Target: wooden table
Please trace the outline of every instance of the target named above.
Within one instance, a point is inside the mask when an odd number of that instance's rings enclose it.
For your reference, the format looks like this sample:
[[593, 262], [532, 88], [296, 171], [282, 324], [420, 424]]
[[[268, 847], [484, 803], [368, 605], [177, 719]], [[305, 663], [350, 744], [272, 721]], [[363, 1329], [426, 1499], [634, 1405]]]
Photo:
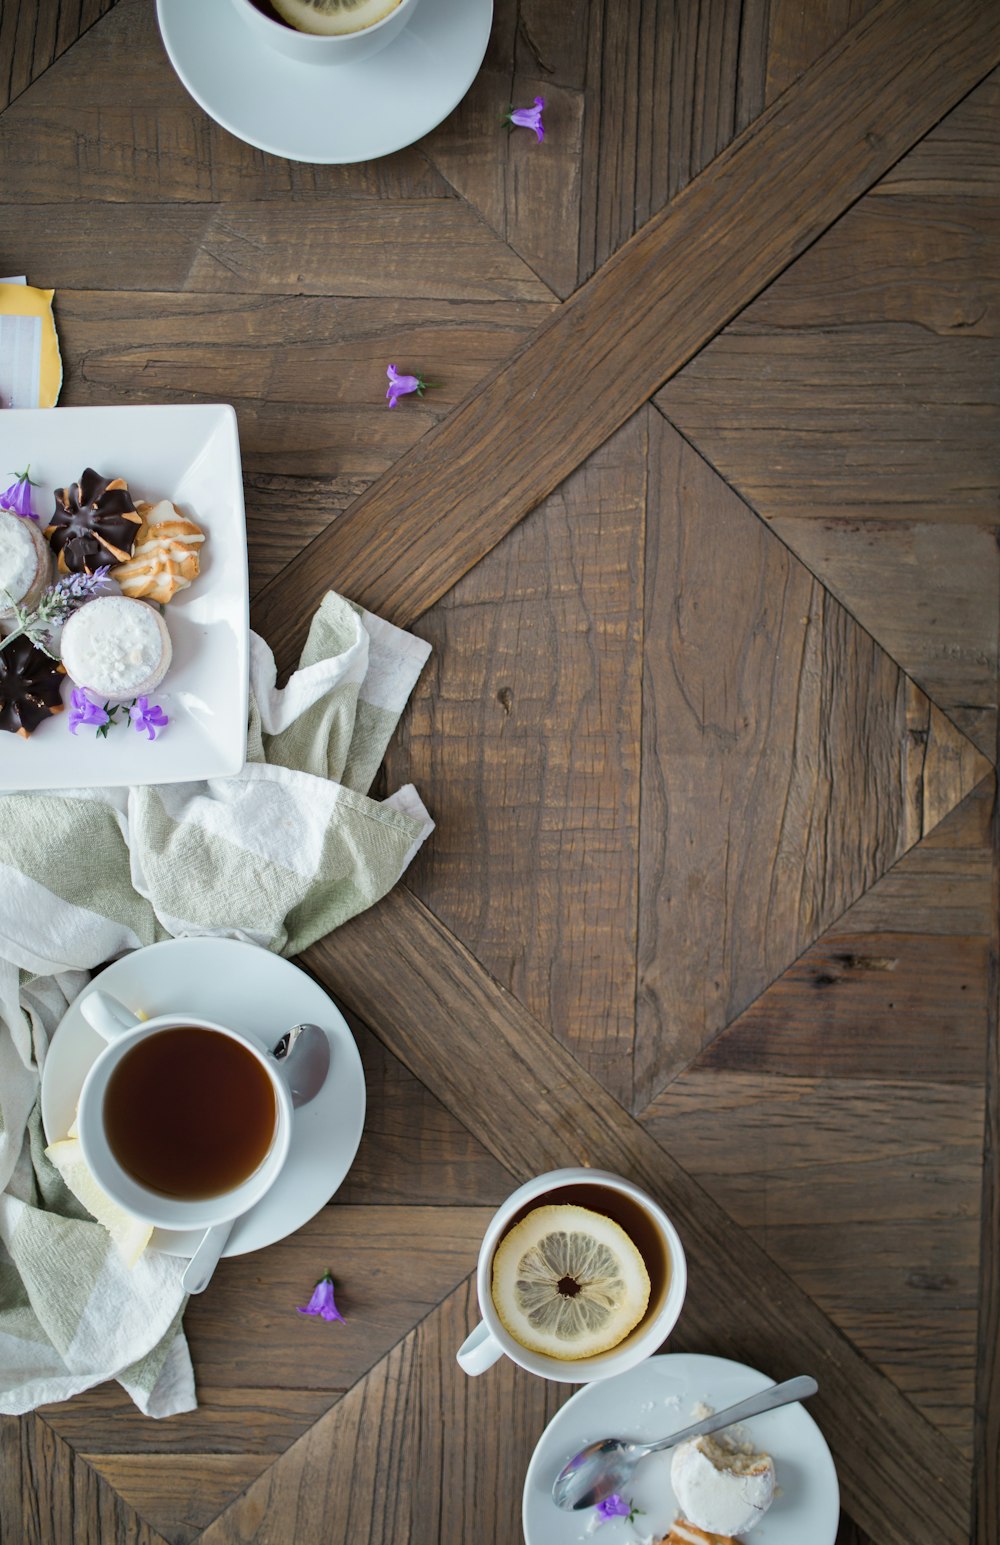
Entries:
[[[10, 0], [0, 22], [0, 161], [7, 210], [0, 267], [54, 287], [66, 372], [63, 404], [231, 400], [240, 414], [256, 625], [291, 663], [315, 600], [330, 583], [431, 640], [435, 651], [388, 759], [387, 785], [415, 781], [439, 829], [388, 901], [312, 949], [304, 961], [348, 1010], [368, 1068], [370, 1116], [358, 1163], [334, 1204], [282, 1245], [225, 1264], [186, 1317], [202, 1405], [161, 1425], [139, 1417], [116, 1385], [3, 1426], [3, 1540], [61, 1544], [508, 1545], [517, 1539], [520, 1485], [536, 1437], [566, 1394], [507, 1366], [466, 1381], [452, 1354], [476, 1316], [471, 1272], [485, 1220], [518, 1180], [551, 1166], [582, 1161], [635, 1175], [676, 1218], [691, 1260], [690, 1297], [670, 1346], [733, 1355], [779, 1377], [810, 1369], [843, 1487], [845, 1545], [997, 1539], [998, 1333], [996, 762], [1000, 113], [1000, 11], [992, 0], [500, 0], [486, 66], [462, 108], [421, 144], [370, 166], [316, 168], [277, 161], [236, 142], [195, 107], [169, 70], [148, 0]], [[329, 1264], [348, 1324], [305, 1322], [293, 1309]], [[382, 398], [389, 359], [443, 384], [388, 413]], [[503, 109], [545, 96], [546, 141], [498, 126]]]

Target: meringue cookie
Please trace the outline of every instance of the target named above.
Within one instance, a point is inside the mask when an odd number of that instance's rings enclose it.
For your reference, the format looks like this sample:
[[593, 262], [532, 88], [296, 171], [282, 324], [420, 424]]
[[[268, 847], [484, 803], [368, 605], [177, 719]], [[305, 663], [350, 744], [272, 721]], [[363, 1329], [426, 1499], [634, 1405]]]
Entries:
[[691, 1522], [715, 1534], [736, 1535], [748, 1532], [760, 1521], [772, 1503], [775, 1487], [775, 1467], [770, 1455], [760, 1453], [748, 1453], [726, 1447], [709, 1435], [687, 1441], [674, 1450], [671, 1467], [671, 1480], [678, 1504]]

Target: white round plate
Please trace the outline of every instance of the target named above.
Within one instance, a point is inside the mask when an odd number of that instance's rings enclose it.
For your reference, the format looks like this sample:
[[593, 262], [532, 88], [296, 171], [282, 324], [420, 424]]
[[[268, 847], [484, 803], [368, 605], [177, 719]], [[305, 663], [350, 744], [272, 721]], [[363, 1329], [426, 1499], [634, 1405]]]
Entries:
[[[557, 1508], [551, 1497], [552, 1483], [566, 1462], [589, 1442], [612, 1435], [650, 1441], [697, 1421], [691, 1409], [701, 1401], [718, 1411], [772, 1385], [775, 1381], [741, 1363], [695, 1354], [657, 1355], [626, 1373], [582, 1388], [552, 1419], [535, 1449], [525, 1481], [522, 1518], [527, 1545], [576, 1545], [595, 1537], [587, 1532], [594, 1512], [567, 1512]], [[773, 1455], [780, 1492], [762, 1522], [745, 1538], [756, 1545], [834, 1545], [839, 1523], [839, 1490], [833, 1460], [820, 1430], [801, 1404], [796, 1403], [755, 1418], [743, 1425], [754, 1444]], [[670, 1482], [670, 1451], [652, 1456], [638, 1467], [628, 1496], [643, 1512], [631, 1526], [621, 1518], [602, 1523], [595, 1534], [601, 1545], [625, 1545], [638, 1539], [661, 1540], [679, 1513]]]
[[[346, 1177], [358, 1149], [364, 1121], [366, 1094], [362, 1062], [348, 1025], [327, 994], [300, 969], [273, 953], [241, 941], [195, 938], [165, 941], [133, 952], [107, 967], [71, 1005], [55, 1033], [44, 1064], [41, 1093], [43, 1123], [49, 1143], [67, 1136], [86, 1074], [105, 1043], [83, 1018], [79, 1003], [97, 986], [148, 1017], [178, 1011], [257, 1033], [270, 1046], [296, 1023], [313, 1022], [324, 1028], [331, 1042], [331, 1070], [319, 1095], [295, 1113], [290, 1155], [278, 1179], [258, 1204], [236, 1222], [223, 1255], [238, 1255], [268, 1246], [300, 1228], [326, 1204]], [[154, 1230], [152, 1247], [177, 1256], [190, 1257], [201, 1240], [202, 1231], [173, 1232]]]
[[[157, 15], [165, 48], [175, 71], [192, 97], [214, 120], [242, 141], [285, 159], [317, 164], [354, 163], [388, 155], [418, 140], [441, 122], [466, 95], [484, 59], [492, 20], [492, 0], [422, 0], [403, 31], [377, 54], [346, 67], [294, 61], [258, 41], [229, 0], [157, 0]], [[506, 104], [498, 104], [498, 118]]]

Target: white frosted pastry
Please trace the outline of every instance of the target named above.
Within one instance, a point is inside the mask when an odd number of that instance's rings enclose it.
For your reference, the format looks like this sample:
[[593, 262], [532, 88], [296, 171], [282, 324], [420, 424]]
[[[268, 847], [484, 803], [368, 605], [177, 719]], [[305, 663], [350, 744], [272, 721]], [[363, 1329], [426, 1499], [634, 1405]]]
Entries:
[[677, 1502], [690, 1521], [704, 1530], [723, 1535], [742, 1535], [755, 1527], [770, 1507], [775, 1490], [775, 1467], [770, 1455], [727, 1448], [708, 1435], [681, 1443], [672, 1455], [671, 1479]]
[[77, 686], [88, 688], [96, 696], [112, 702], [123, 701], [149, 693], [159, 684], [169, 667], [172, 651], [169, 635], [160, 615], [145, 602], [120, 596], [107, 596], [89, 601], [71, 616], [63, 628], [60, 645], [62, 662], [68, 674]]
[[51, 552], [36, 522], [0, 509], [0, 636], [14, 625], [14, 612], [6, 597], [31, 609], [35, 607], [52, 576], [52, 559]]

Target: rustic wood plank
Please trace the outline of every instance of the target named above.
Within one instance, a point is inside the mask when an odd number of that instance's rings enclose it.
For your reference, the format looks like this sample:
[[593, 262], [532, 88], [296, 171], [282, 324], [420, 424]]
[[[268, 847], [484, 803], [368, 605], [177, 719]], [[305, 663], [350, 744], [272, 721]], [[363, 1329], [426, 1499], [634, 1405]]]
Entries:
[[8, 5], [0, 9], [0, 113], [46, 71], [58, 57], [75, 44], [82, 34], [115, 4], [115, 0], [18, 0], [18, 5]]
[[763, 107], [763, 79], [751, 78], [751, 66], [763, 67], [766, 18], [760, 5], [734, 6], [723, 0], [627, 6], [615, 0], [594, 0], [588, 34], [587, 109], [583, 147], [583, 193], [580, 224], [579, 280], [589, 278], [612, 254], [712, 161]]
[[991, 881], [994, 927], [988, 986], [987, 1052], [986, 1056], [983, 1193], [981, 1215], [979, 1324], [975, 1403], [975, 1458], [971, 1537], [977, 1545], [990, 1545], [1000, 1527], [1000, 1479], [995, 1458], [1000, 1450], [1000, 1216], [1000, 1178], [996, 1159], [1000, 1151], [1000, 808], [995, 808], [992, 832], [993, 867]]
[[639, 879], [639, 989], [636, 1006], [634, 1098], [640, 1107], [753, 1001], [901, 855], [977, 784], [990, 765], [943, 717], [675, 431], [650, 419], [643, 700], [642, 838]]
[[[312, 166], [269, 156], [245, 144], [215, 124], [188, 95], [165, 59], [153, 7], [144, 0], [121, 0], [52, 66], [44, 82], [25, 92], [0, 121], [0, 173], [7, 202], [15, 204], [49, 202], [63, 207], [74, 200], [215, 202], [233, 197], [271, 201], [319, 195], [360, 193], [378, 197], [449, 196], [448, 187], [415, 146], [377, 161], [344, 166]], [[95, 93], [94, 80], [114, 80], [113, 93]]]
[[769, 0], [765, 99], [769, 103], [794, 83], [806, 69], [872, 8], [874, 0], [800, 0]]
[[642, 620], [642, 572], [646, 490], [647, 416], [640, 413], [606, 442], [554, 495], [460, 582], [422, 622], [421, 633], [435, 649], [387, 762], [389, 786], [413, 780], [439, 821], [438, 830], [415, 861], [407, 882], [462, 939], [484, 965], [566, 1044], [616, 1098], [631, 1103], [631, 1051], [634, 1029]]
[[[56, 303], [66, 374], [62, 405], [106, 403], [110, 393], [118, 402], [232, 401], [238, 413], [245, 472], [314, 477], [376, 477], [535, 330], [549, 306], [522, 302], [491, 303], [355, 299], [333, 304], [321, 297], [61, 291]], [[386, 365], [389, 359], [443, 383], [440, 390], [409, 398], [392, 411], [385, 404]], [[327, 569], [322, 588], [337, 580], [335, 570]]]
[[[164, 202], [130, 202], [127, 221], [96, 201], [71, 204], [59, 213], [60, 242], [52, 243], [52, 206], [33, 202], [18, 208], [17, 261], [28, 273], [44, 273], [48, 285], [78, 290], [173, 291], [259, 295], [274, 294], [445, 300], [552, 302], [551, 293], [512, 250], [494, 236], [461, 200], [426, 197], [391, 199], [359, 197], [282, 204], [244, 201], [176, 207]], [[95, 227], [104, 232], [99, 246], [94, 243]]]
[[11, 1545], [91, 1545], [165, 1545], [164, 1539], [137, 1516], [116, 1494], [39, 1416], [33, 1414], [20, 1418], [0, 1417], [0, 1536]]
[[538, 1434], [571, 1392], [525, 1374], [505, 1360], [482, 1379], [469, 1379], [458, 1369], [453, 1352], [477, 1319], [473, 1284], [467, 1281], [455, 1292], [205, 1532], [204, 1545], [284, 1545], [293, 1538], [333, 1545], [410, 1541], [414, 1545], [475, 1540], [478, 1545], [508, 1545], [519, 1536], [520, 1498], [524, 1472]]
[[[210, 1292], [189, 1301], [184, 1325], [199, 1381], [200, 1409], [158, 1424], [99, 1394], [47, 1410], [46, 1418], [57, 1432], [71, 1434], [74, 1445], [123, 1497], [175, 1545], [186, 1545], [296, 1437], [358, 1381], [462, 1280], [474, 1264], [482, 1234], [494, 1208], [342, 1205], [337, 1201], [288, 1238], [262, 1252], [221, 1262]], [[348, 1323], [331, 1325], [296, 1314], [296, 1305], [307, 1302], [314, 1283], [329, 1268], [335, 1274], [338, 1304]], [[245, 1442], [233, 1441], [236, 1421], [247, 1429]]]
[[[995, 530], [1000, 471], [997, 429], [1000, 419], [1000, 270], [995, 259], [1000, 240], [1000, 83], [995, 74], [960, 104], [923, 142], [903, 161], [656, 396], [658, 405], [988, 756], [995, 754], [1000, 570]], [[933, 157], [945, 155], [954, 186], [928, 171]]]
[[[331, 572], [345, 588], [379, 613], [411, 622], [449, 587], [868, 187], [986, 72], [1000, 49], [1000, 13], [980, 0], [968, 0], [944, 9], [928, 0], [884, 0], [571, 299], [523, 350], [352, 507], [352, 511], [313, 543], [258, 599], [257, 622], [288, 662]], [[416, 520], [400, 520], [403, 507], [419, 512]], [[423, 519], [427, 507], [437, 512], [432, 528]], [[825, 124], [821, 138], [812, 133], [818, 116]]]
[[[450, 1108], [461, 1110], [485, 1145], [517, 1175], [526, 1176], [566, 1163], [583, 1161], [630, 1174], [664, 1200], [681, 1233], [689, 1259], [689, 1293], [674, 1344], [729, 1355], [783, 1377], [798, 1367], [815, 1367], [822, 1389], [815, 1411], [836, 1456], [847, 1509], [885, 1545], [909, 1545], [914, 1510], [944, 1540], [964, 1545], [968, 1531], [969, 1468], [959, 1454], [838, 1334], [820, 1311], [642, 1128], [495, 982], [413, 895], [399, 887], [358, 923], [348, 924], [306, 952], [309, 965]], [[754, 1292], [734, 1298], [714, 1292], [719, 1260], [726, 1260], [736, 1279], [754, 1283]], [[544, 1110], [544, 1119], [525, 1124], [524, 1110]]]
[[[699, 1062], [658, 1097], [641, 1119], [654, 1136], [814, 1299], [865, 1355], [971, 1460], [972, 1454], [983, 1088], [918, 1081], [906, 1064], [907, 1048], [896, 1042], [897, 1077], [777, 1077], [768, 1072], [730, 1071], [716, 1062]], [[738, 1142], [720, 1143], [719, 1132], [738, 1133]], [[979, 1051], [983, 1052], [985, 1016], [980, 1020]], [[838, 1034], [823, 1018], [824, 1035]], [[869, 1018], [868, 1034], [879, 1033]]]

